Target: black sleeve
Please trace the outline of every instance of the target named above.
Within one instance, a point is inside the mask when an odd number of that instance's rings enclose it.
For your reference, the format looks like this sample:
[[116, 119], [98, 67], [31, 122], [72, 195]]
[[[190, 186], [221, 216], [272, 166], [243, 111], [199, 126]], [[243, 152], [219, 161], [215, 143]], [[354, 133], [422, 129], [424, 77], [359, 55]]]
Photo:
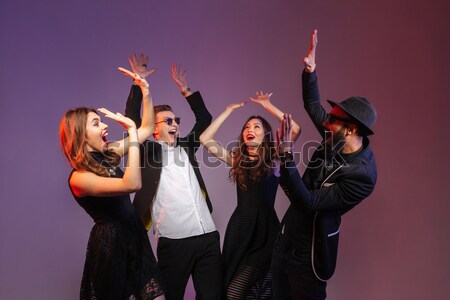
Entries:
[[303, 71], [302, 78], [302, 91], [304, 106], [309, 116], [322, 137], [324, 136], [324, 130], [322, 124], [326, 118], [327, 113], [320, 103], [320, 95], [319, 91], [317, 75], [315, 71], [310, 73]]
[[295, 208], [314, 210], [339, 209], [349, 208], [354, 206], [370, 195], [374, 188], [375, 184], [373, 177], [367, 172], [365, 172], [363, 167], [358, 170], [353, 170], [339, 177], [339, 180], [331, 185], [310, 191], [304, 183], [295, 165], [294, 160], [281, 166], [281, 173], [280, 184], [292, 204]]
[[190, 147], [197, 149], [200, 147], [200, 142], [199, 138], [206, 128], [210, 125], [212, 121], [212, 117], [205, 105], [200, 92], [197, 91], [192, 94], [186, 98], [195, 116], [196, 121], [194, 126], [191, 130], [187, 137], [183, 138], [188, 142]]
[[143, 95], [142, 94], [141, 88], [137, 85], [132, 85], [128, 98], [126, 103], [125, 116], [131, 119], [135, 122], [137, 128], [141, 127], [141, 112], [140, 114], [141, 108]]

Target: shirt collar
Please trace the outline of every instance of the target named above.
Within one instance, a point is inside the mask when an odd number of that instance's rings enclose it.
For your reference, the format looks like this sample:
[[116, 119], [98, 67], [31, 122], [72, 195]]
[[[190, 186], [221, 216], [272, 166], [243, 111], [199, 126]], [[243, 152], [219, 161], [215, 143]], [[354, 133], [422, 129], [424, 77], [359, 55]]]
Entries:
[[155, 141], [161, 145], [162, 149], [167, 150], [172, 150], [172, 151], [176, 148], [178, 147], [178, 140], [176, 140], [174, 146], [169, 146], [166, 142], [162, 141]]

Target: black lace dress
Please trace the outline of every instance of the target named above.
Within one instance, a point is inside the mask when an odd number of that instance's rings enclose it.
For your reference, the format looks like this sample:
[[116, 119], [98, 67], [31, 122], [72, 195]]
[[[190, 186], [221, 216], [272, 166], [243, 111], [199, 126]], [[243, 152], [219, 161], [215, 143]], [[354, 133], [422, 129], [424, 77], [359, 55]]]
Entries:
[[[105, 197], [96, 197], [88, 196], [79, 198], [74, 195], [76, 200], [94, 220], [95, 224], [91, 231], [87, 248], [86, 258], [80, 292], [80, 299], [99, 300], [105, 299], [109, 300], [114, 299], [153, 299], [163, 293], [160, 276], [147, 233], [139, 217], [130, 201], [130, 195]], [[113, 177], [122, 177], [124, 172], [118, 168], [112, 171]], [[92, 156], [103, 165], [101, 153], [91, 152]]]
[[274, 205], [279, 178], [274, 175], [264, 177], [258, 181], [247, 180], [247, 191], [242, 190], [238, 185], [237, 190], [237, 206], [228, 223], [224, 240], [223, 252], [225, 275], [225, 294], [227, 299], [272, 299], [270, 266], [273, 246], [279, 230], [279, 221], [274, 209]]

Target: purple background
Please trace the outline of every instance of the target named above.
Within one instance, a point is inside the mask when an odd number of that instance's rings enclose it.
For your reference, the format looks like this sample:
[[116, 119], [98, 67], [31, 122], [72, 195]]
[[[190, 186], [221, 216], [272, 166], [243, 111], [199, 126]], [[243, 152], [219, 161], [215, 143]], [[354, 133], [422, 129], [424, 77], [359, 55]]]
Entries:
[[[1, 0], [0, 5], [0, 124], [3, 132], [0, 216], [0, 299], [77, 299], [91, 220], [72, 198], [67, 185], [67, 177], [70, 171], [58, 145], [58, 124], [63, 113], [71, 107], [86, 105], [123, 112], [131, 81], [115, 69], [119, 66], [129, 67], [126, 57], [133, 51], [145, 52], [160, 70], [149, 79], [155, 103], [169, 103], [183, 119], [182, 134], [187, 134], [194, 121], [192, 114], [170, 77], [170, 62], [180, 63], [187, 71], [190, 88], [201, 90], [211, 114], [216, 117], [229, 103], [244, 100], [260, 89], [274, 93], [272, 100], [282, 110], [291, 113], [304, 129], [296, 148], [300, 150], [305, 143], [320, 139], [301, 105], [300, 75], [302, 68], [301, 61], [308, 48], [312, 28], [319, 28], [318, 69], [322, 99], [341, 100], [352, 95], [366, 95], [378, 109], [379, 115], [372, 143], [378, 161], [379, 180], [375, 191], [368, 199], [344, 217], [337, 270], [328, 287], [329, 298], [350, 300], [371, 299], [448, 299], [450, 292], [450, 247], [448, 214], [450, 194], [447, 156], [450, 150], [448, 136], [450, 36], [449, 2], [444, 0], [418, 1], [301, 1], [231, 0], [159, 1], [39, 1]], [[228, 169], [223, 166], [213, 168], [202, 165], [202, 171], [215, 209], [213, 215], [222, 237], [228, 220], [235, 206], [235, 187], [227, 181]], [[235, 139], [247, 115], [258, 113], [268, 117], [274, 128], [278, 123], [258, 106], [250, 103], [230, 117], [217, 136], [218, 141], [227, 142]], [[279, 188], [276, 207], [280, 219], [287, 208], [288, 200]], [[122, 129], [109, 121], [111, 138], [121, 137]], [[185, 299], [194, 299], [193, 292], [189, 286]], [[202, 148], [198, 158], [207, 157]]]

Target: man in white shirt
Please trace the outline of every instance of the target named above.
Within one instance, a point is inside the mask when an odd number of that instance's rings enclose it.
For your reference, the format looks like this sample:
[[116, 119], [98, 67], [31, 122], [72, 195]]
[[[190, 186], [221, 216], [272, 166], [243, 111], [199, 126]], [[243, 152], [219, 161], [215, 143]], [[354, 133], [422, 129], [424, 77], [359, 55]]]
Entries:
[[[191, 92], [187, 85], [184, 72], [172, 64], [172, 77], [179, 87], [195, 115], [196, 123], [188, 135], [182, 138], [178, 137], [180, 118], [176, 117], [169, 105], [155, 105], [155, 124], [154, 141], [146, 141], [142, 147], [142, 189], [135, 194], [134, 204], [148, 230], [153, 222], [154, 233], [158, 241], [157, 252], [158, 264], [166, 286], [166, 299], [183, 299], [188, 279], [191, 274], [198, 299], [220, 299], [222, 288], [222, 266], [220, 250], [220, 238], [211, 216], [212, 206], [194, 154], [200, 146], [199, 137], [211, 122], [212, 117], [206, 108], [199, 92]], [[139, 124], [142, 95], [138, 87], [133, 86], [127, 102], [126, 115]], [[134, 71], [145, 76], [147, 66], [140, 60], [134, 60]]]

